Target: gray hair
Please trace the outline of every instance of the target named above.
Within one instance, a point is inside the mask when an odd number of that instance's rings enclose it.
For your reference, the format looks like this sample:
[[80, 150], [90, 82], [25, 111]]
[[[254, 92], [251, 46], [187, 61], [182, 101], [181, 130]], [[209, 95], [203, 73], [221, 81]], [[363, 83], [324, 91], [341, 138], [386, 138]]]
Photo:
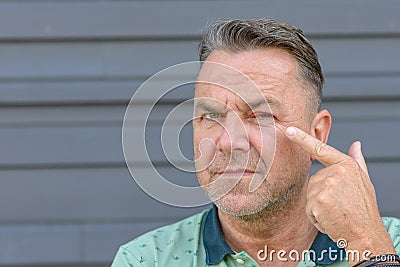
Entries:
[[308, 102], [319, 111], [321, 101], [324, 79], [318, 57], [316, 52], [305, 36], [302, 30], [285, 22], [273, 19], [255, 19], [253, 20], [221, 20], [214, 23], [209, 26], [199, 45], [199, 51], [200, 61], [205, 61], [212, 52], [216, 50], [226, 51], [236, 53], [258, 49], [267, 48], [279, 48], [285, 50], [295, 57], [300, 66], [299, 73], [305, 86], [308, 87], [311, 85], [312, 89], [307, 89], [306, 94], [309, 99]]

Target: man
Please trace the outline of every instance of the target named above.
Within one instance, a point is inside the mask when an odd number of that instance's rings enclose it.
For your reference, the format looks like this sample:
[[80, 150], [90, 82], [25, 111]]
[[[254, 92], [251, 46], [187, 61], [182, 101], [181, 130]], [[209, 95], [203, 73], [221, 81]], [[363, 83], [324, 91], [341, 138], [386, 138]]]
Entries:
[[[210, 26], [200, 44], [200, 60], [204, 62], [195, 91], [194, 147], [198, 180], [214, 203], [213, 208], [174, 224], [150, 232], [121, 247], [114, 260], [113, 266], [308, 266], [322, 265], [343, 266], [353, 265], [365, 258], [368, 264], [392, 263], [395, 267], [397, 258], [381, 257], [387, 254], [400, 254], [400, 220], [393, 218], [380, 218], [374, 188], [370, 180], [359, 142], [354, 142], [345, 154], [326, 144], [331, 126], [331, 116], [327, 110], [319, 110], [322, 86], [324, 80], [316, 53], [300, 29], [286, 23], [271, 19], [220, 21]], [[308, 174], [313, 159], [320, 162], [326, 166], [308, 179]], [[219, 81], [213, 84], [200, 81], [209, 79]], [[251, 81], [258, 90], [253, 90], [247, 79]]]

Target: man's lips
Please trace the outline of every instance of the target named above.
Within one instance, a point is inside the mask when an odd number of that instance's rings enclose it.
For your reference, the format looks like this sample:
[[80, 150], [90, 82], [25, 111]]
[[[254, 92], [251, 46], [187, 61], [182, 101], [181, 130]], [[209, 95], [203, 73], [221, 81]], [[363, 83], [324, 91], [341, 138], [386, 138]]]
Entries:
[[226, 169], [228, 170], [214, 172], [214, 174], [219, 175], [245, 175], [254, 174], [255, 172], [254, 170], [244, 169]]

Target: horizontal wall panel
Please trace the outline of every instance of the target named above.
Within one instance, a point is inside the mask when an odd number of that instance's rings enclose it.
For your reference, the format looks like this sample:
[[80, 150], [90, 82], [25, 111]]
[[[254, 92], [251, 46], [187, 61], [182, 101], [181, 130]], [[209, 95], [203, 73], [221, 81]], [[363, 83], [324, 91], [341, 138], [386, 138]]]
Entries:
[[400, 75], [385, 75], [376, 74], [372, 75], [364, 75], [356, 76], [352, 75], [336, 76], [327, 76], [323, 94], [328, 100], [334, 98], [334, 99], [355, 100], [383, 98], [390, 99], [400, 99]]
[[374, 120], [380, 120], [391, 121], [394, 123], [399, 123], [400, 115], [400, 105], [399, 101], [392, 100], [394, 101], [386, 100], [388, 101], [350, 101], [344, 102], [336, 101], [326, 102], [322, 104], [322, 108], [327, 110], [332, 114], [335, 128], [335, 122], [350, 121], [360, 120], [367, 121], [371, 123], [375, 123]]
[[0, 93], [2, 96], [0, 99], [0, 104], [14, 105], [47, 104], [74, 103], [72, 104], [89, 103], [104, 103], [123, 102], [127, 103], [133, 94], [143, 81], [133, 80], [123, 81], [109, 80], [100, 80], [78, 81], [72, 79], [70, 80], [40, 81], [34, 80], [28, 81], [6, 82], [0, 82]]
[[[347, 74], [345, 75], [364, 73], [371, 74], [394, 73], [399, 74], [400, 70], [400, 65], [398, 62], [400, 55], [396, 52], [400, 44], [400, 38], [396, 38], [370, 38], [336, 39], [325, 39], [311, 40], [319, 56], [319, 60], [323, 70], [327, 74]], [[378, 53], [376, 50], [380, 48]]]
[[24, 226], [0, 226], [0, 265], [7, 264], [40, 264], [65, 263], [78, 262], [81, 257], [81, 251], [82, 247], [81, 240], [81, 232], [79, 227], [75, 225], [49, 225], [45, 226], [35, 225], [26, 225]]
[[346, 152], [352, 143], [357, 140], [361, 141], [363, 146], [363, 152], [366, 158], [380, 158], [385, 160], [389, 160], [392, 158], [399, 158], [400, 155], [398, 146], [393, 144], [400, 134], [400, 124], [398, 120], [380, 120], [376, 121], [355, 121], [333, 122], [333, 124], [329, 140], [329, 143], [341, 150], [341, 151]]
[[[89, 164], [122, 164], [124, 161], [122, 150], [122, 126], [94, 126], [52, 127], [44, 126], [46, 127], [24, 128], [4, 128], [0, 130], [0, 142], [3, 148], [7, 153], [0, 154], [0, 167], [28, 165], [49, 165], [76, 164], [80, 165]], [[131, 148], [135, 150], [140, 141], [144, 143], [143, 137], [145, 137], [148, 153], [151, 159], [155, 162], [160, 162], [165, 161], [160, 138], [161, 126], [157, 125], [151, 125], [148, 127], [135, 126], [131, 133], [130, 144], [124, 145], [127, 149]], [[192, 139], [190, 131], [184, 131], [181, 135], [183, 142], [183, 150], [188, 151], [192, 151], [191, 139]], [[143, 163], [148, 162], [146, 155], [140, 153], [136, 153], [129, 159], [137, 163]], [[176, 136], [166, 135], [167, 140], [173, 141], [177, 140]], [[146, 135], [142, 134], [146, 128]]]
[[[122, 124], [128, 107], [128, 103], [125, 105], [74, 105], [30, 106], [0, 106], [0, 128], [4, 128], [21, 127], [26, 128], [38, 126], [63, 126], [68, 125], [72, 127], [84, 124], [86, 126], [92, 125], [94, 126], [98, 125], [102, 126], [109, 125], [120, 126], [122, 129]], [[191, 118], [193, 113], [193, 102], [186, 102], [186, 104], [179, 105], [177, 104], [166, 104], [166, 103], [154, 105], [140, 104], [132, 106], [133, 113], [126, 118], [127, 122], [138, 124], [141, 122], [147, 121], [152, 124], [157, 123], [161, 125], [166, 119], [167, 115], [170, 114], [170, 118], [174, 123], [178, 123], [187, 118]], [[179, 108], [176, 112], [173, 111]]]
[[143, 42], [110, 42], [50, 43], [0, 43], [0, 79], [5, 79], [32, 78], [36, 79], [41, 78], [61, 79], [70, 78], [88, 78], [95, 77], [100, 78], [115, 77], [147, 77], [169, 66], [180, 63], [190, 61], [197, 60], [197, 42], [189, 41], [166, 41], [164, 42], [154, 41]]
[[[322, 2], [313, 0], [296, 2], [290, 1], [269, 2], [251, 1], [151, 1], [147, 2], [143, 1], [105, 1], [59, 1], [55, 2], [41, 1], [18, 3], [7, 2], [1, 3], [0, 20], [0, 35], [2, 39], [51, 38], [112, 38], [124, 36], [141, 37], [197, 36], [202, 28], [211, 20], [219, 18], [244, 18], [273, 17], [288, 21], [300, 26], [308, 33], [313, 34], [377, 33], [382, 34], [399, 33], [400, 20], [397, 11], [400, 7], [397, 1], [349, 1]], [[371, 20], [371, 10], [378, 19]]]
[[102, 46], [99, 44], [85, 44], [75, 45], [59, 43], [43, 44], [9, 43], [0, 43], [0, 56], [2, 63], [0, 66], [1, 73], [0, 78], [12, 79], [18, 77], [41, 77], [78, 76], [82, 75], [87, 76], [91, 76], [98, 75], [103, 72]]
[[69, 124], [75, 125], [79, 125], [83, 123], [87, 125], [107, 124], [122, 125], [122, 123], [126, 107], [122, 105], [106, 105], [102, 106], [96, 105], [92, 106], [88, 105], [83, 105], [77, 106], [14, 106], [0, 107], [0, 114], [3, 114], [0, 118], [0, 128], [17, 126], [27, 128], [31, 126], [60, 125], [64, 126]]
[[[186, 41], [143, 41], [135, 42], [131, 41], [95, 42], [70, 42], [58, 43], [54, 42], [38, 43], [0, 43], [0, 79], [10, 80], [27, 79], [39, 79], [104, 78], [121, 78], [148, 77], [165, 68], [173, 65], [198, 59], [197, 52], [198, 41]], [[344, 38], [342, 39], [321, 39], [315, 40], [314, 44], [320, 55], [321, 63], [326, 74], [358, 75], [363, 73], [392, 74], [400, 74], [400, 56], [397, 49], [400, 45], [400, 38], [362, 38], [358, 39]], [[385, 48], [376, 53], [377, 47]]]
[[[60, 104], [97, 104], [102, 103], [104, 104], [123, 103], [127, 104], [139, 87], [144, 85], [145, 79], [128, 80], [115, 78], [115, 79], [77, 81], [73, 80], [45, 81], [35, 80], [23, 82], [0, 82], [0, 93], [2, 96], [0, 99], [0, 104], [5, 105], [40, 105], [45, 104], [49, 105]], [[162, 97], [162, 100], [171, 102], [183, 100], [193, 97], [194, 93], [194, 84], [190, 84], [184, 89], [179, 87], [175, 88]], [[144, 103], [154, 103], [160, 96], [154, 97], [154, 93], [145, 91], [142, 99]], [[163, 82], [159, 82], [161, 87]]]
[[[0, 224], [57, 223], [86, 222], [124, 222], [128, 221], [143, 222], [162, 222], [166, 220], [172, 220], [186, 216], [203, 209], [205, 207], [189, 208], [174, 207], [162, 203], [150, 197], [138, 187], [126, 167], [115, 168], [97, 167], [99, 168], [51, 169], [0, 170], [2, 187], [0, 189]], [[178, 185], [197, 186], [197, 180], [194, 174], [183, 173], [173, 168], [159, 167], [158, 169], [165, 178]], [[151, 169], [141, 169], [142, 172], [147, 173], [148, 179], [157, 179]]]
[[379, 164], [368, 164], [369, 172], [377, 194], [378, 204], [380, 208], [382, 216], [391, 216], [395, 217], [400, 218], [400, 208], [396, 197], [398, 193], [398, 189], [400, 186], [399, 171], [400, 173], [399, 162], [388, 163], [390, 162], [383, 162]]
[[55, 163], [59, 164], [76, 163], [109, 163], [122, 162], [121, 127], [65, 127], [58, 127], [20, 128], [15, 128], [1, 129], [0, 134], [1, 144], [7, 153], [0, 154], [1, 165], [14, 164], [42, 164]]

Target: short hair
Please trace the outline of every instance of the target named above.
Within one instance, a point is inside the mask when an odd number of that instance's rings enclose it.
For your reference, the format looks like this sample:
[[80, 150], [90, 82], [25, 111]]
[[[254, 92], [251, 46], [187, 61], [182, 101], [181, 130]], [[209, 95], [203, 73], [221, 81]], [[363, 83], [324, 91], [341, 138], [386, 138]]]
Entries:
[[203, 36], [199, 45], [199, 51], [200, 61], [205, 61], [212, 52], [216, 50], [231, 52], [236, 53], [266, 48], [279, 48], [288, 52], [295, 57], [299, 65], [299, 73], [305, 88], [306, 97], [310, 98], [307, 102], [318, 111], [320, 108], [324, 79], [321, 67], [318, 60], [318, 56], [311, 44], [307, 39], [301, 29], [282, 21], [268, 18], [263, 19], [241, 20], [219, 20], [210, 25]]

